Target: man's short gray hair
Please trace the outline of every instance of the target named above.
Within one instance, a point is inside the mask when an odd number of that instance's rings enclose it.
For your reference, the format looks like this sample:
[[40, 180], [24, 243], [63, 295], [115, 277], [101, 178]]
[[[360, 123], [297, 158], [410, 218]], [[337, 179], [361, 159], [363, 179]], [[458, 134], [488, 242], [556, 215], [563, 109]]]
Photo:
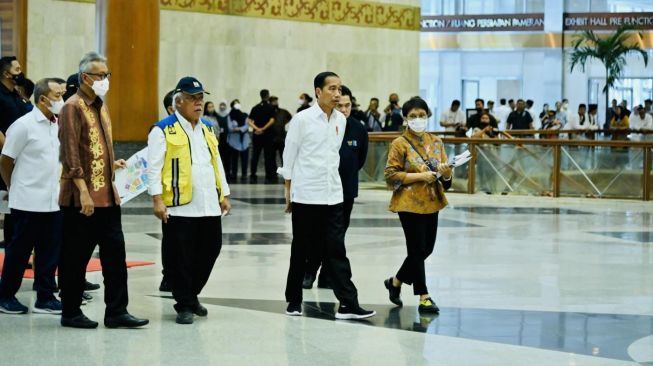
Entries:
[[100, 62], [106, 64], [107, 60], [106, 57], [99, 53], [94, 51], [92, 51], [85, 54], [82, 58], [79, 64], [79, 74], [89, 72], [92, 62]]
[[179, 91], [177, 92], [175, 92], [172, 97], [172, 102], [173, 100], [172, 107], [175, 112], [177, 110], [176, 103], [177, 99], [182, 97], [183, 92]]
[[35, 85], [33, 94], [34, 96], [34, 100], [35, 104], [38, 104], [41, 96], [47, 96], [50, 92], [52, 90], [50, 87], [50, 83], [56, 83], [56, 80], [53, 78], [46, 78], [39, 80]]

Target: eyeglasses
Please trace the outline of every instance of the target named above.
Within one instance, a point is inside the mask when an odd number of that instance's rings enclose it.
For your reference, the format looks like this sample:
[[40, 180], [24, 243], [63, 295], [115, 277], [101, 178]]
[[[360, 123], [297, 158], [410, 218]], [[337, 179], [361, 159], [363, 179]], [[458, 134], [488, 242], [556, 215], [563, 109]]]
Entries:
[[204, 97], [203, 93], [193, 94], [194, 95], [183, 93], [182, 94], [184, 99], [193, 103], [203, 101]]
[[100, 73], [102, 74], [94, 73], [86, 73], [84, 74], [100, 77], [100, 80], [109, 79], [110, 79], [111, 74], [110, 72], [108, 73]]

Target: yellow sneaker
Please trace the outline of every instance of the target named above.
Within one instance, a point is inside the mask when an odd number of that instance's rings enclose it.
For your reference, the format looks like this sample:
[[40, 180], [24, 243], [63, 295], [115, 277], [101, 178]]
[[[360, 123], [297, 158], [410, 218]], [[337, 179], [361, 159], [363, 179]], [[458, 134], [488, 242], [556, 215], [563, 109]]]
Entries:
[[421, 313], [439, 313], [439, 309], [433, 300], [429, 297], [424, 299], [420, 301], [419, 305], [418, 310]]

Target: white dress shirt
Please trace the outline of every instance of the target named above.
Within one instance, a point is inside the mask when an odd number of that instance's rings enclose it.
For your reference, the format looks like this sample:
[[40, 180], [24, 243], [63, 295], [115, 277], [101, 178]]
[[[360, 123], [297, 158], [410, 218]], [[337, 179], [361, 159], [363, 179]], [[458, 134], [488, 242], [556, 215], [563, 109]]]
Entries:
[[[169, 216], [188, 217], [199, 217], [218, 216], [222, 215], [217, 191], [214, 171], [211, 160], [212, 158], [199, 121], [195, 127], [176, 111], [176, 116], [187, 135], [190, 142], [192, 162], [192, 199], [190, 203], [175, 207], [168, 207]], [[153, 196], [162, 194], [163, 190], [161, 178], [166, 150], [166, 142], [164, 132], [156, 126], [151, 131], [148, 137], [148, 159], [150, 166], [148, 173], [149, 183], [148, 192]], [[216, 156], [219, 169], [222, 188], [225, 198], [230, 192], [221, 160]]]
[[[467, 125], [466, 124], [466, 120], [465, 115], [459, 108], [456, 112], [449, 110], [441, 114], [440, 122], [451, 123], [459, 123], [463, 126]], [[457, 127], [445, 127], [445, 131], [455, 131]]]
[[344, 136], [346, 124], [346, 117], [341, 113], [334, 109], [329, 119], [317, 103], [310, 108], [296, 114], [291, 121], [285, 142], [283, 157], [284, 166], [276, 171], [283, 176], [285, 180], [291, 180], [291, 201], [303, 204], [326, 205], [335, 205], [343, 202], [343, 192], [340, 176], [338, 171], [340, 159], [339, 152]]
[[[640, 118], [639, 114], [637, 112], [633, 112], [630, 117], [629, 123], [630, 123], [629, 128], [635, 130], [653, 130], [653, 116], [647, 113], [644, 118], [645, 119]], [[647, 135], [635, 133], [631, 135], [633, 141], [644, 141], [649, 139], [651, 135]]]
[[14, 122], [7, 131], [5, 143], [2, 149], [2, 154], [15, 160], [9, 192], [9, 208], [33, 212], [54, 212], [59, 211], [59, 182], [61, 173], [59, 159], [59, 151], [58, 124], [51, 121], [35, 106], [31, 111]]
[[507, 120], [509, 115], [512, 111], [512, 109], [507, 105], [499, 105], [501, 106], [497, 107], [495, 119], [496, 117], [498, 120], [499, 129], [504, 131], [507, 127]]

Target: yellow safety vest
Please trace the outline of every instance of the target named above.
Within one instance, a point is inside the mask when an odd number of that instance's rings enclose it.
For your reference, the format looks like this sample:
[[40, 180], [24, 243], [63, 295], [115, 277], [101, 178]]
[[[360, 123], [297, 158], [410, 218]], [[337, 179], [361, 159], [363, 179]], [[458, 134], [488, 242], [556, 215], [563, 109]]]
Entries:
[[[166, 142], [166, 151], [162, 173], [162, 183], [163, 189], [162, 196], [164, 203], [167, 207], [175, 207], [190, 203], [192, 199], [192, 157], [189, 137], [173, 113], [172, 115], [154, 125], [163, 130]], [[214, 169], [216, 185], [220, 203], [224, 201], [224, 197], [218, 161], [220, 157], [218, 149], [218, 141], [209, 122], [202, 119], [199, 124], [202, 129], [211, 157], [211, 162]]]

